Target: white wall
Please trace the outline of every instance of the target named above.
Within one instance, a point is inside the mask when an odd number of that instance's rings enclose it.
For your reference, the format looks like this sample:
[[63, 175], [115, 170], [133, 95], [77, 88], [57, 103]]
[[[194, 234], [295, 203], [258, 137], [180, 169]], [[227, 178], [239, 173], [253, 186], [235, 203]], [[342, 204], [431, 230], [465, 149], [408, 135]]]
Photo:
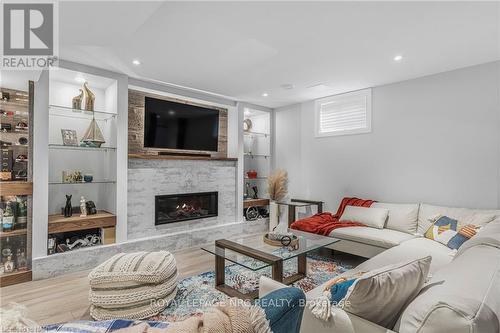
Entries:
[[325, 200], [327, 210], [334, 211], [343, 196], [354, 196], [392, 202], [426, 202], [445, 205], [485, 208], [495, 208], [499, 206], [500, 131], [499, 69], [500, 63], [496, 62], [373, 88], [372, 93], [372, 109], [373, 115], [372, 132], [367, 134], [318, 138], [314, 138], [314, 101], [276, 109], [276, 167], [287, 168], [290, 178], [290, 195], [296, 197]]

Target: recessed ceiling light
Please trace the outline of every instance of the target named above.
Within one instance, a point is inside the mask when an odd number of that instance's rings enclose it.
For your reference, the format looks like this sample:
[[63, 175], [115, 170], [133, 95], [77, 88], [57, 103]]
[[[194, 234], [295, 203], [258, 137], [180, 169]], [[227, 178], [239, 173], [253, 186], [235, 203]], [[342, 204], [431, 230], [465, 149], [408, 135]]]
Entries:
[[75, 76], [75, 81], [79, 83], [84, 83], [86, 82], [85, 78], [81, 76], [77, 76], [76, 78]]
[[315, 90], [317, 91], [321, 91], [330, 90], [331, 88], [331, 87], [323, 83], [320, 83], [306, 87], [309, 89]]
[[138, 60], [136, 59], [132, 61], [133, 64], [137, 66], [141, 64], [142, 63]]
[[396, 55], [393, 59], [395, 60], [393, 61], [400, 62], [403, 58], [403, 56], [401, 55]]
[[269, 96], [268, 93], [264, 92], [263, 94], [262, 92], [262, 97], [268, 97]]
[[294, 88], [294, 85], [292, 84], [282, 84], [281, 87], [282, 88], [286, 90], [290, 90]]

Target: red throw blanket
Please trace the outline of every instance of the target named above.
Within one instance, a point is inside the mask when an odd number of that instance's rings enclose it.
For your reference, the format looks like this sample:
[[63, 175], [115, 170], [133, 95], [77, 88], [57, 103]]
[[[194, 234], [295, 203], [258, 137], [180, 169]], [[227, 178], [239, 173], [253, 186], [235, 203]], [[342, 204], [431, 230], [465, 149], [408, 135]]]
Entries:
[[335, 215], [327, 212], [316, 214], [310, 217], [304, 219], [298, 220], [291, 224], [290, 228], [294, 229], [322, 235], [329, 235], [334, 230], [338, 228], [356, 226], [365, 226], [364, 224], [354, 221], [339, 221], [347, 205], [353, 206], [369, 207], [376, 201], [372, 200], [365, 200], [357, 198], [344, 198], [341, 203]]

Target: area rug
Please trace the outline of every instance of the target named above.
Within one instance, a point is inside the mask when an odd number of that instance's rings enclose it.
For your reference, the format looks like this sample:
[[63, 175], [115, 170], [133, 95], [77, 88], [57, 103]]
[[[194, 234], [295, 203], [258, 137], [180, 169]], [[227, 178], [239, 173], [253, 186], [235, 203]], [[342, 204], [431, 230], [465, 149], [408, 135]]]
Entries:
[[[181, 320], [194, 315], [201, 315], [205, 309], [218, 302], [228, 298], [228, 296], [214, 288], [215, 279], [215, 275], [214, 271], [210, 271], [181, 280], [178, 285], [178, 292], [172, 304], [159, 315], [149, 318], [150, 320], [165, 321], [172, 322]], [[336, 276], [354, 267], [353, 264], [335, 259], [322, 257], [315, 255], [308, 255], [307, 266], [307, 277], [294, 283], [293, 286], [301, 289], [306, 292]], [[271, 276], [271, 269], [270, 267], [254, 272], [236, 264], [226, 266], [226, 284], [235, 288], [241, 292], [246, 293], [256, 290], [258, 286], [260, 275]], [[297, 272], [297, 259], [284, 260], [284, 277], [292, 275]]]

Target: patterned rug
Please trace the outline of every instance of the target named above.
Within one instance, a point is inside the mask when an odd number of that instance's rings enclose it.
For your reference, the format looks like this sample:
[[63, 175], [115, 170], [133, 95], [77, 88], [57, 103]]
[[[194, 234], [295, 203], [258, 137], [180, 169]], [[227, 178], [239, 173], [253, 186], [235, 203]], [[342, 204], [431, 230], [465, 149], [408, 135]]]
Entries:
[[[214, 271], [210, 271], [198, 275], [187, 278], [179, 282], [178, 287], [178, 292], [172, 304], [161, 314], [150, 318], [150, 320], [167, 321], [171, 322], [181, 320], [194, 315], [200, 315], [203, 310], [220, 301], [228, 298], [228, 296], [214, 288], [215, 280], [215, 275]], [[293, 286], [300, 288], [306, 292], [336, 276], [356, 266], [357, 265], [336, 259], [322, 257], [315, 255], [308, 255], [307, 264], [307, 277], [294, 283]], [[246, 293], [256, 290], [258, 286], [260, 275], [271, 276], [271, 269], [270, 267], [254, 272], [235, 264], [226, 266], [226, 284], [235, 288], [241, 292]], [[297, 259], [284, 260], [284, 273], [285, 277], [292, 275], [297, 272]]]

